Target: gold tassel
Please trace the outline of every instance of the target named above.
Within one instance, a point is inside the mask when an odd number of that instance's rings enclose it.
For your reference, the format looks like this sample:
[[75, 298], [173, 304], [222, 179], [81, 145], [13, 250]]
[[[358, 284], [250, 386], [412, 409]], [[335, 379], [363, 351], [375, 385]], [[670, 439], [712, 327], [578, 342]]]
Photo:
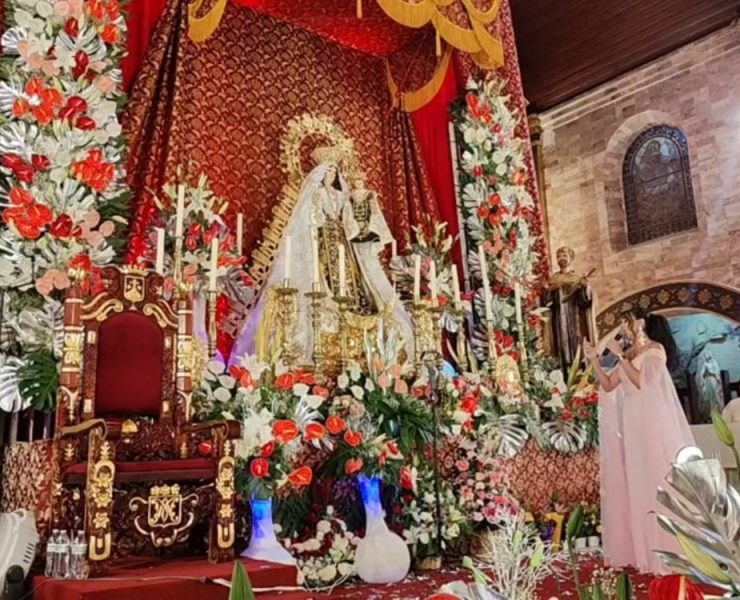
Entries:
[[441, 44], [441, 38], [439, 32], [435, 30], [435, 52], [437, 57], [440, 57], [442, 53]]
[[356, 14], [358, 19], [362, 19], [363, 17], [363, 13], [362, 0], [357, 0], [356, 3]]

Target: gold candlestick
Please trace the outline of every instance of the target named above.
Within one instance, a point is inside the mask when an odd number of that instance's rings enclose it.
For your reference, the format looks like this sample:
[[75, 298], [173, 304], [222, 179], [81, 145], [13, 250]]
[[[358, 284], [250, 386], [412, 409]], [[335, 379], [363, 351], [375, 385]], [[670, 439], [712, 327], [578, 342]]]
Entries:
[[352, 299], [347, 296], [340, 296], [335, 298], [335, 302], [337, 303], [339, 310], [339, 318], [340, 340], [341, 347], [340, 350], [340, 366], [342, 371], [346, 370], [349, 364], [350, 357], [349, 356], [347, 322], [347, 312]]
[[414, 349], [415, 353], [414, 362], [417, 373], [421, 372], [423, 357], [425, 349], [424, 333], [426, 329], [425, 317], [426, 317], [425, 305], [421, 302], [413, 303], [412, 315], [414, 334]]
[[208, 342], [209, 356], [212, 360], [216, 357], [217, 347], [217, 333], [216, 314], [217, 292], [216, 290], [208, 290]]
[[175, 289], [182, 280], [182, 236], [180, 236], [175, 238], [174, 262], [173, 275], [173, 281], [175, 285]]
[[441, 318], [444, 312], [444, 308], [441, 306], [431, 306], [427, 309], [428, 311], [430, 320], [434, 343], [431, 345], [430, 350], [436, 350], [440, 358], [443, 354], [442, 335], [442, 327]]
[[290, 279], [283, 279], [283, 285], [277, 288], [280, 303], [281, 345], [281, 357], [284, 364], [291, 370], [294, 368], [297, 357], [292, 341], [294, 337], [294, 331], [297, 319], [297, 289], [292, 287]]
[[469, 367], [467, 352], [467, 347], [464, 326], [464, 313], [462, 309], [458, 307], [453, 310], [453, 314], [457, 329], [456, 350], [458, 365], [461, 372], [467, 371]]
[[326, 293], [322, 291], [321, 284], [314, 281], [311, 292], [306, 293], [306, 297], [311, 301], [311, 318], [313, 334], [312, 360], [315, 371], [320, 373], [321, 367], [321, 362], [323, 358], [321, 339], [321, 330], [320, 323], [321, 317], [320, 313], [321, 305], [321, 301], [326, 297]]

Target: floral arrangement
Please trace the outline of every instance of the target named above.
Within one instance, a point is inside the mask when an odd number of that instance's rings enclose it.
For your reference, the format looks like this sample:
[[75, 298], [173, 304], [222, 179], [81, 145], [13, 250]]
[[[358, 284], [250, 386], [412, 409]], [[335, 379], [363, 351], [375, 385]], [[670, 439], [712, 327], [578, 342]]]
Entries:
[[98, 269], [111, 262], [122, 243], [128, 197], [121, 167], [123, 148], [118, 112], [123, 100], [119, 62], [124, 53], [125, 21], [118, 0], [10, 0], [5, 3], [6, 30], [2, 37], [2, 82], [0, 86], [0, 155], [2, 222], [0, 229], [0, 287], [8, 291], [9, 301], [4, 303], [3, 322], [9, 323], [11, 338], [4, 343], [0, 378], [3, 382], [0, 404], [14, 411], [28, 402], [43, 410], [53, 407], [58, 353], [48, 332], [60, 325], [58, 297], [70, 283], [67, 268], [80, 268], [88, 274], [82, 285], [96, 288]]
[[445, 479], [440, 479], [441, 548], [437, 547], [437, 528], [436, 499], [434, 489], [434, 472], [427, 462], [420, 464], [420, 470], [403, 467], [400, 498], [401, 508], [401, 520], [403, 524], [402, 536], [411, 548], [412, 554], [417, 559], [447, 551], [460, 541], [466, 539], [470, 532], [469, 509], [468, 503], [454, 488], [454, 484]]
[[312, 536], [300, 542], [294, 542], [288, 538], [285, 543], [297, 560], [299, 574], [298, 583], [309, 588], [319, 588], [341, 584], [354, 575], [354, 556], [358, 538], [348, 530], [346, 523], [335, 514], [334, 508], [330, 505], [326, 507], [325, 517], [316, 523], [315, 532]]
[[[539, 219], [534, 200], [526, 188], [527, 172], [525, 161], [526, 142], [516, 136], [516, 129], [522, 116], [510, 109], [508, 99], [504, 94], [505, 82], [491, 76], [481, 81], [469, 80], [466, 97], [455, 110], [455, 122], [458, 144], [462, 154], [460, 164], [460, 190], [463, 203], [464, 223], [471, 251], [468, 260], [479, 283], [483, 286], [479, 247], [487, 263], [487, 271], [492, 278], [492, 305], [495, 330], [514, 339], [526, 335], [528, 344], [535, 340], [524, 331], [516, 331], [514, 285], [518, 281], [524, 290], [523, 304], [530, 316], [530, 327], [539, 325], [538, 313], [534, 310], [539, 292], [538, 281], [545, 281], [548, 274], [542, 271], [544, 246]], [[484, 323], [483, 292], [479, 289], [473, 306], [480, 323]], [[485, 358], [486, 343], [477, 343], [479, 358]]]

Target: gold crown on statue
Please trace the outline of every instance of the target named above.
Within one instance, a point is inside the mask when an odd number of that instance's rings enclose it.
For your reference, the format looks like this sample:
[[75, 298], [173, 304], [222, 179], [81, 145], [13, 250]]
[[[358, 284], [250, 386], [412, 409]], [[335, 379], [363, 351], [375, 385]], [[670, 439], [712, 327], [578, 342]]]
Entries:
[[311, 155], [313, 160], [316, 165], [327, 163], [333, 164], [339, 166], [345, 158], [345, 153], [337, 146], [322, 146], [324, 147], [319, 147], [314, 150]]

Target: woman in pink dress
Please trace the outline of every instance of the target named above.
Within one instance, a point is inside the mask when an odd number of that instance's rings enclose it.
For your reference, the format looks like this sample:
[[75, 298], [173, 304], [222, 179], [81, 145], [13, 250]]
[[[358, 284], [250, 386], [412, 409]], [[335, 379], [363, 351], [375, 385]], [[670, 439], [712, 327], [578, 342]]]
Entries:
[[657, 488], [662, 485], [679, 450], [695, 444], [667, 367], [675, 361], [676, 349], [667, 320], [659, 315], [649, 315], [646, 321], [628, 312], [622, 319], [622, 341], [612, 340], [607, 347], [617, 358], [618, 364], [611, 372], [605, 372], [594, 349], [584, 342], [585, 354], [595, 370], [601, 389], [600, 421], [601, 493], [604, 557], [607, 565], [615, 567], [633, 566], [646, 573], [660, 573], [666, 571], [654, 550], [678, 551], [675, 539], [660, 527], [654, 513], [662, 510], [656, 499]]

